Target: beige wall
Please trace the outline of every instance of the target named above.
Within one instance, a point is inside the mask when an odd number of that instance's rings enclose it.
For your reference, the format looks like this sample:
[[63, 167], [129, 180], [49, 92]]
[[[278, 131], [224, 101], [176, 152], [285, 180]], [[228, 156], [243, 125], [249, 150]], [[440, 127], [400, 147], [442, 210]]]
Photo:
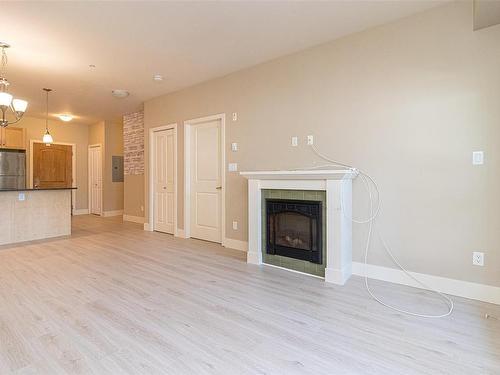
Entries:
[[[55, 143], [61, 142], [75, 144], [76, 146], [76, 184], [78, 188], [76, 192], [76, 209], [86, 209], [88, 206], [88, 179], [87, 181], [88, 169], [87, 165], [88, 159], [88, 148], [89, 130], [87, 125], [78, 124], [73, 122], [69, 123], [58, 121], [49, 121], [49, 130], [53, 137]], [[27, 153], [27, 159], [29, 162], [30, 154], [29, 145], [31, 140], [41, 141], [45, 130], [45, 120], [31, 117], [25, 117], [15, 126], [27, 128], [27, 136], [26, 143]], [[29, 180], [28, 176], [32, 173], [29, 169], [29, 163], [28, 161], [27, 180], [27, 184]]]
[[144, 217], [144, 175], [143, 174], [139, 175], [124, 175], [124, 214], [129, 216]]
[[123, 210], [124, 206], [124, 182], [112, 182], [112, 156], [123, 156], [123, 125], [121, 120], [116, 121], [106, 121], [105, 126], [105, 153], [104, 184], [104, 191], [103, 195], [104, 201], [104, 211], [110, 211]]
[[[382, 230], [397, 257], [413, 271], [500, 286], [500, 176], [498, 172], [500, 165], [500, 26], [472, 32], [472, 5], [462, 2], [448, 5], [245, 70], [188, 89], [145, 102], [145, 129], [175, 122], [179, 124], [178, 146], [179, 228], [183, 227], [183, 121], [218, 113], [226, 113], [226, 144], [227, 162], [237, 162], [240, 170], [308, 167], [321, 163], [305, 145], [305, 136], [313, 133], [318, 148], [332, 157], [354, 165], [368, 172], [379, 182], [384, 206], [377, 227]], [[236, 173], [227, 173], [226, 220], [226, 237], [247, 241], [247, 182]], [[354, 260], [361, 262], [367, 227], [354, 225]], [[355, 181], [354, 210], [356, 216], [366, 215], [367, 203], [360, 181]], [[369, 263], [393, 266], [375, 238]], [[486, 252], [486, 267], [471, 266], [471, 254], [475, 249]], [[477, 167], [471, 165], [472, 150], [485, 150], [486, 165]], [[294, 135], [300, 136], [300, 147], [291, 148], [289, 138]], [[230, 142], [238, 142], [241, 150], [231, 153]], [[238, 112], [238, 122], [231, 122], [231, 112]], [[232, 220], [239, 221], [239, 231], [232, 230]], [[146, 156], [150, 149], [146, 135]], [[146, 200], [148, 167], [146, 163]]]

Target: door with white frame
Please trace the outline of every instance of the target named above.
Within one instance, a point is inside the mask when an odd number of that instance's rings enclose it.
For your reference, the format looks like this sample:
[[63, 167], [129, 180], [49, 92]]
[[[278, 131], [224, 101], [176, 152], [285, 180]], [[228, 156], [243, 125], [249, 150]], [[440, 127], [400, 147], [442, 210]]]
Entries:
[[175, 218], [176, 206], [176, 190], [175, 186], [176, 178], [176, 133], [174, 128], [169, 127], [162, 129], [154, 130], [151, 137], [152, 169], [152, 184], [153, 202], [152, 206], [153, 216], [153, 230], [171, 234], [175, 234], [175, 230], [176, 222]]
[[224, 115], [218, 115], [185, 122], [186, 172], [186, 205], [185, 209], [186, 217], [185, 225], [186, 236], [214, 242], [222, 243], [224, 235], [223, 221], [224, 205], [223, 193], [224, 181], [223, 155], [224, 135]]
[[102, 145], [90, 145], [88, 155], [89, 177], [89, 214], [102, 215]]

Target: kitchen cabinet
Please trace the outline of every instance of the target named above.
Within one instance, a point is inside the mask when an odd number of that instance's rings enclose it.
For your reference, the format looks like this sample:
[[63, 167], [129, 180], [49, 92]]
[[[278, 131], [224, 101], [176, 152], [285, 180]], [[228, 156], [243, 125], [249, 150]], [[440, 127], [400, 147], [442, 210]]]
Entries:
[[22, 150], [26, 149], [26, 129], [22, 128], [8, 126], [8, 127], [0, 129], [0, 148], [15, 149], [22, 149]]

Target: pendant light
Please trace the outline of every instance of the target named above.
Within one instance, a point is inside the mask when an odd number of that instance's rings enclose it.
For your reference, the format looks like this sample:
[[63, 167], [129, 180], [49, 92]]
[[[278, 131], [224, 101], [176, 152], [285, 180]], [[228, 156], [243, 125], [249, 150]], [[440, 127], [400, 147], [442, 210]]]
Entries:
[[[14, 98], [8, 91], [10, 83], [5, 77], [5, 74], [8, 61], [6, 51], [10, 46], [9, 44], [0, 41], [0, 110], [1, 114], [0, 123], [0, 127], [6, 127], [12, 124], [19, 122], [23, 116], [28, 106], [28, 102], [24, 100]], [[7, 114], [10, 110], [14, 116], [14, 121], [9, 121], [7, 118]]]
[[49, 88], [43, 88], [44, 89], [42, 90], [46, 92], [46, 126], [45, 133], [43, 136], [43, 140], [42, 140], [47, 146], [53, 143], [53, 139], [49, 131], [48, 126], [48, 113], [49, 97], [49, 93], [53, 90]]

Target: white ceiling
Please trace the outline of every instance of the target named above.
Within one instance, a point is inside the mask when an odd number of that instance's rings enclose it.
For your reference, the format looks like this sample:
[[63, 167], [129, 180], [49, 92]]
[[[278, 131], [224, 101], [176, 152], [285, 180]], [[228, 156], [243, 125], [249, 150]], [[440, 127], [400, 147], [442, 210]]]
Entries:
[[[11, 83], [11, 93], [30, 102], [28, 115], [39, 117], [44, 115], [44, 103], [41, 88], [52, 87], [50, 110], [52, 114], [71, 113], [77, 116], [77, 122], [89, 123], [112, 118], [137, 110], [145, 100], [176, 90], [355, 32], [437, 6], [446, 1], [380, 1], [303, 2], [55, 2], [1, 2], [0, 40], [10, 43], [7, 77]], [[130, 90], [131, 96], [122, 100], [111, 97], [111, 90], [116, 88]], [[151, 78], [156, 72], [166, 77], [162, 83], [156, 83]], [[95, 69], [89, 68], [89, 64], [95, 64]]]

